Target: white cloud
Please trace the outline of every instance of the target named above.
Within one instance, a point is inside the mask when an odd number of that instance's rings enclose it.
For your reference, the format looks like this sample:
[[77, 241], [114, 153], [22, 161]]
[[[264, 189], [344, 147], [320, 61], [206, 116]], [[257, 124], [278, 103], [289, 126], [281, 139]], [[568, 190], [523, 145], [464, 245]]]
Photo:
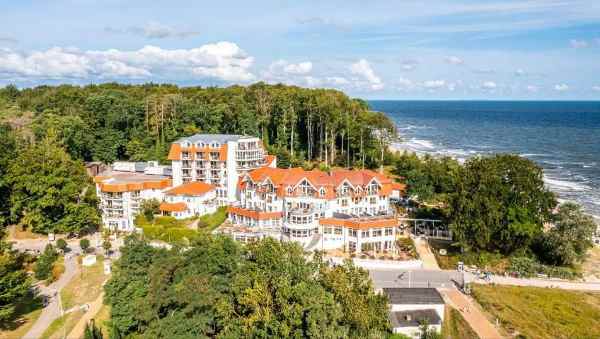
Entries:
[[142, 26], [132, 26], [123, 29], [119, 28], [110, 27], [106, 27], [105, 31], [112, 33], [127, 34], [131, 34], [145, 37], [151, 39], [178, 38], [185, 38], [199, 35], [199, 32], [191, 31], [181, 31], [169, 26], [156, 22], [149, 22]]
[[564, 92], [562, 91], [567, 91], [569, 88], [570, 87], [566, 84], [558, 84], [554, 86], [554, 89], [557, 91]]
[[594, 86], [593, 85], [592, 90], [599, 92], [600, 92], [600, 86]]
[[445, 58], [445, 60], [446, 62], [454, 65], [460, 65], [464, 64], [464, 61], [460, 58], [456, 56], [449, 56]]
[[532, 85], [528, 85], [526, 88], [528, 92], [534, 93], [538, 92], [539, 89], [538, 86]]
[[242, 82], [254, 80], [254, 75], [249, 71], [254, 59], [248, 55], [234, 43], [228, 42], [220, 42], [201, 46], [197, 48], [168, 50], [153, 46], [146, 46], [141, 49], [132, 51], [124, 51], [113, 49], [98, 51], [83, 51], [56, 47], [43, 51], [37, 51], [26, 54], [17, 52], [7, 49], [0, 50], [0, 73], [6, 77], [25, 77], [41, 79], [53, 79], [76, 78], [84, 79], [93, 78], [105, 79], [110, 78], [145, 78], [151, 76], [178, 77], [191, 79], [208, 78], [229, 82]]
[[589, 45], [587, 41], [583, 40], [581, 40], [571, 39], [569, 42], [571, 47], [576, 49], [583, 48], [587, 48]]
[[347, 79], [343, 77], [335, 76], [331, 77], [327, 77], [326, 79], [326, 82], [335, 86], [342, 86], [350, 84], [350, 81]]
[[310, 62], [300, 62], [302, 63], [294, 64], [289, 64], [284, 67], [284, 71], [287, 73], [294, 74], [306, 74], [311, 72], [312, 68], [312, 63]]
[[491, 81], [485, 81], [482, 85], [481, 87], [485, 90], [495, 90], [497, 88], [497, 84], [495, 82]]
[[441, 88], [447, 85], [445, 80], [429, 80], [423, 82], [423, 87], [427, 89], [433, 90]]
[[[364, 79], [368, 83], [368, 87], [372, 90], [379, 90], [383, 89], [384, 85], [380, 78], [376, 75], [374, 71], [368, 61], [364, 59], [362, 59], [357, 62], [352, 64], [350, 68], [351, 73], [360, 77]], [[360, 86], [360, 82], [356, 84]]]
[[397, 80], [397, 84], [396, 88], [399, 90], [403, 91], [412, 89], [416, 87], [416, 85], [411, 80], [406, 78], [401, 77]]

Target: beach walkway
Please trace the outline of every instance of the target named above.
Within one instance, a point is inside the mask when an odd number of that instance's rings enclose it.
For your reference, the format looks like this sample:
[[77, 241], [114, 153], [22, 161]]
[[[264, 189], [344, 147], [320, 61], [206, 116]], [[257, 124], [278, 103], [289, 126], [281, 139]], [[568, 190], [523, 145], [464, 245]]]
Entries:
[[456, 289], [454, 288], [440, 288], [438, 290], [442, 295], [446, 303], [458, 310], [466, 321], [481, 339], [501, 339], [503, 337], [498, 330], [488, 319], [479, 305], [471, 298], [465, 295]]

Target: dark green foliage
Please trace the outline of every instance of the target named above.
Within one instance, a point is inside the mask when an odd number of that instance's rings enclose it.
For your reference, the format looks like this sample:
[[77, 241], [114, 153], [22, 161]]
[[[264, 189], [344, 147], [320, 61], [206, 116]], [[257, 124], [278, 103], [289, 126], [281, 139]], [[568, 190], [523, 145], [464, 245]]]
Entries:
[[541, 233], [544, 222], [550, 220], [552, 211], [557, 202], [553, 194], [545, 188], [541, 168], [529, 160], [515, 155], [496, 155], [489, 157], [478, 157], [469, 159], [458, 177], [455, 194], [453, 194], [450, 203], [450, 220], [455, 239], [466, 249], [475, 251], [484, 250], [509, 254], [528, 247], [534, 238]]
[[409, 195], [417, 198], [419, 201], [438, 200], [444, 201], [447, 194], [454, 192], [461, 165], [454, 159], [447, 157], [437, 158], [426, 155], [421, 157], [413, 153], [403, 153], [394, 157], [394, 166], [393, 173], [405, 179]]
[[79, 243], [80, 247], [85, 254], [90, 246], [90, 241], [86, 238], [82, 238]]
[[179, 247], [169, 250], [152, 248], [144, 242], [133, 237], [128, 238], [112, 277], [105, 287], [105, 302], [111, 306], [112, 324], [122, 336], [139, 335], [143, 337], [220, 337], [225, 338], [258, 337], [379, 338], [388, 335], [387, 300], [383, 296], [375, 294], [367, 273], [349, 264], [334, 268], [324, 265], [318, 255], [313, 262], [307, 262], [301, 247], [292, 243], [282, 243], [269, 239], [242, 248], [229, 238], [204, 236], [196, 239], [183, 252]]
[[4, 88], [1, 93], [7, 102], [16, 102], [21, 109], [34, 111], [34, 130], [37, 140], [42, 140], [48, 131], [53, 129], [73, 159], [111, 161], [118, 159], [129, 159], [137, 161], [158, 159], [165, 160], [170, 142], [180, 137], [196, 133], [233, 133], [260, 136], [266, 146], [272, 146], [284, 161], [282, 165], [299, 164], [304, 160], [316, 160], [344, 166], [363, 165], [374, 167], [379, 165], [382, 140], [372, 131], [387, 130], [393, 135], [394, 126], [384, 114], [370, 111], [364, 101], [349, 98], [338, 90], [306, 89], [289, 86], [258, 83], [247, 87], [235, 86], [224, 88], [177, 87], [172, 85], [131, 85], [105, 84], [80, 87], [64, 85], [56, 87], [44, 86], [19, 91], [15, 88]]
[[11, 190], [10, 200], [12, 221], [23, 225], [38, 233], [49, 233], [86, 232], [97, 228], [100, 222], [95, 191], [94, 187], [81, 162], [73, 161], [51, 134], [41, 141], [24, 149], [12, 162], [8, 169], [6, 180]]
[[34, 275], [36, 279], [41, 280], [45, 280], [49, 278], [52, 272], [52, 268], [54, 264], [58, 258], [58, 253], [51, 244], [48, 244], [43, 252], [38, 258], [34, 268]]
[[592, 237], [597, 227], [592, 217], [584, 213], [580, 205], [568, 202], [560, 205], [557, 212], [552, 218], [553, 227], [547, 232], [540, 236], [539, 242], [535, 247], [535, 251], [539, 258], [545, 263], [552, 265], [572, 265], [583, 260], [588, 249], [593, 246]]
[[17, 145], [17, 139], [15, 134], [9, 126], [5, 124], [0, 124], [0, 237], [2, 236], [3, 230], [6, 223], [9, 219], [10, 213], [10, 202], [11, 188], [7, 174], [10, 164], [18, 154]]
[[25, 269], [24, 260], [24, 256], [13, 250], [10, 245], [0, 240], [0, 329], [5, 322], [12, 320], [15, 314], [16, 308], [20, 301], [27, 296], [31, 286], [31, 281]]
[[67, 242], [63, 239], [61, 238], [56, 241], [56, 247], [63, 251], [65, 251], [67, 247]]
[[140, 203], [140, 207], [141, 213], [145, 218], [148, 221], [153, 221], [155, 215], [160, 213], [160, 202], [156, 199], [152, 198], [154, 199], [145, 199]]
[[102, 339], [103, 337], [100, 328], [98, 328], [95, 324], [94, 320], [92, 319], [91, 321], [87, 323], [84, 332], [84, 339]]

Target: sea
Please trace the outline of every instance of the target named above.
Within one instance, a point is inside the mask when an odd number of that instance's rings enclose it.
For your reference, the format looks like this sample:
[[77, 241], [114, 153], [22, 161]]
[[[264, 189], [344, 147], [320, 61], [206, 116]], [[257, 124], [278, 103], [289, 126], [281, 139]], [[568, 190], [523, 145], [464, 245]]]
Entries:
[[600, 101], [387, 101], [368, 101], [371, 109], [385, 113], [396, 123], [401, 140], [393, 146], [423, 154], [430, 154], [436, 156], [451, 156], [463, 161], [475, 155], [486, 155], [503, 152], [517, 154], [532, 160], [544, 169], [544, 179], [548, 188], [557, 193], [560, 200], [578, 202], [600, 222]]

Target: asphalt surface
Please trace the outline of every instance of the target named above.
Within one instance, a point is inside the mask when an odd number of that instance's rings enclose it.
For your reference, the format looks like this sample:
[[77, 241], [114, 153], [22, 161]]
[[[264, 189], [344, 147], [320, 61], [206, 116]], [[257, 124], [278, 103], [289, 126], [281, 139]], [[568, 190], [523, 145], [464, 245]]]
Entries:
[[444, 270], [384, 270], [370, 269], [369, 274], [373, 281], [376, 288], [405, 287], [418, 287], [447, 288], [463, 284], [463, 276], [461, 272]]

